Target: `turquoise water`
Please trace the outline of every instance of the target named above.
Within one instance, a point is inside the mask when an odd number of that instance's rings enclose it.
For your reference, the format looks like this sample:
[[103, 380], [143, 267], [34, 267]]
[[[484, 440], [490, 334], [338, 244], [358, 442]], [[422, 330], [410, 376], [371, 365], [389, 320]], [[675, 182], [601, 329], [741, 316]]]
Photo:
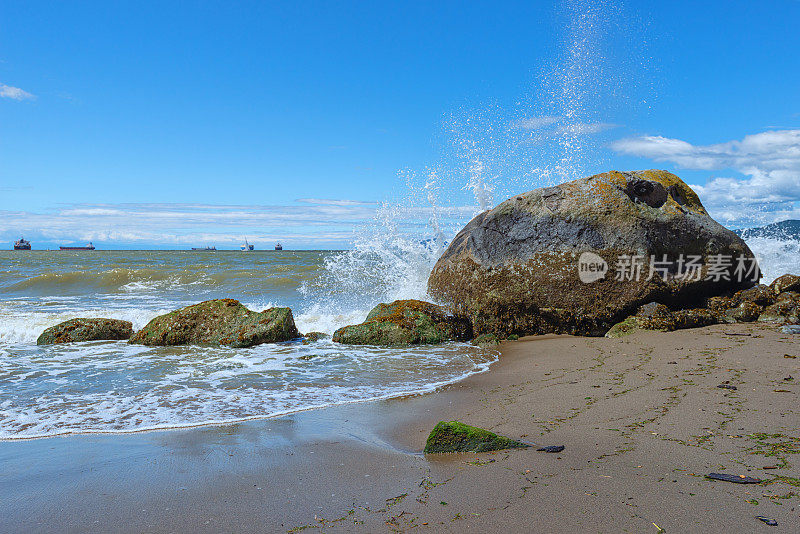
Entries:
[[92, 342], [40, 347], [34, 343], [43, 329], [74, 317], [106, 317], [130, 320], [137, 329], [159, 314], [212, 298], [236, 298], [255, 311], [274, 306], [291, 306], [300, 332], [321, 331], [331, 333], [339, 326], [362, 321], [372, 306], [396, 296], [420, 297], [424, 291], [425, 265], [410, 274], [395, 262], [390, 273], [382, 266], [385, 258], [355, 259], [347, 253], [326, 251], [213, 252], [167, 251], [24, 252], [4, 251], [0, 253], [0, 439], [40, 437], [82, 432], [127, 432], [229, 422], [272, 416], [329, 405], [424, 392], [486, 369], [497, 356], [465, 344], [397, 349], [341, 346], [327, 339], [306, 345], [299, 342], [263, 345], [246, 349], [195, 347], [150, 348], [119, 342]]

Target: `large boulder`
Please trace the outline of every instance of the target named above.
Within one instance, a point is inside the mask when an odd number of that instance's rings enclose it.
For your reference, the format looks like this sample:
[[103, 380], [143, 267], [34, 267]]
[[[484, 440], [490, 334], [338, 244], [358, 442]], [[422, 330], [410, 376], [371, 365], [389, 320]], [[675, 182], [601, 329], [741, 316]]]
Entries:
[[429, 294], [471, 321], [476, 335], [490, 332], [504, 338], [511, 334], [563, 333], [600, 336], [643, 304], [653, 301], [675, 308], [698, 308], [707, 297], [750, 288], [761, 275], [752, 253], [742, 239], [710, 218], [694, 191], [678, 177], [666, 171], [650, 170], [631, 172], [613, 171], [521, 194], [475, 217], [455, 238], [435, 266], [428, 281]]
[[37, 339], [37, 345], [57, 344], [75, 342], [103, 340], [124, 340], [130, 338], [133, 332], [131, 322], [121, 320], [102, 318], [76, 318], [58, 324], [45, 330]]
[[381, 303], [369, 313], [364, 323], [342, 327], [334, 332], [333, 341], [346, 344], [393, 346], [442, 343], [448, 341], [464, 341], [472, 338], [470, 324], [463, 319], [452, 316], [443, 307], [417, 300], [401, 300], [386, 304]]
[[130, 338], [129, 343], [156, 346], [189, 345], [216, 345], [240, 348], [266, 343], [286, 341], [300, 337], [289, 308], [271, 308], [259, 313], [249, 310], [238, 301], [231, 299], [218, 299], [204, 302], [183, 308], [155, 318]]

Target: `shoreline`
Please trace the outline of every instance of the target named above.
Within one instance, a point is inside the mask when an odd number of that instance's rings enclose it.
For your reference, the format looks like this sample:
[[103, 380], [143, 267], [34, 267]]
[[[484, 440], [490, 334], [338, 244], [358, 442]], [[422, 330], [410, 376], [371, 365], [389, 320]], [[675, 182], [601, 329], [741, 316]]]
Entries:
[[479, 369], [467, 375], [442, 382], [433, 383], [418, 391], [388, 394], [368, 399], [361, 399], [293, 409], [264, 416], [256, 415], [225, 421], [202, 422], [193, 424], [182, 424], [173, 426], [155, 427], [127, 430], [107, 430], [70, 431], [58, 434], [12, 437], [0, 437], [0, 443], [9, 442], [27, 441], [86, 436], [120, 436], [152, 432], [164, 432], [197, 429], [207, 427], [214, 427], [225, 426], [257, 421], [264, 421], [301, 414], [306, 412], [338, 408], [352, 405], [365, 404], [398, 399], [403, 399], [432, 394], [475, 375], [490, 372], [492, 366], [498, 363], [500, 352], [493, 349], [497, 354], [496, 359], [478, 365]]
[[[797, 444], [800, 356], [797, 341], [772, 326], [746, 323], [664, 333], [643, 331], [621, 339], [542, 336], [501, 344], [501, 357], [486, 371], [426, 394], [331, 407], [239, 423], [123, 434], [92, 434], [0, 442], [0, 488], [6, 497], [0, 505], [0, 531], [227, 532], [349, 531], [376, 532], [412, 530], [486, 532], [657, 531], [652, 522], [667, 531], [721, 530], [740, 531], [761, 528], [756, 514], [774, 518], [780, 523], [769, 532], [791, 532], [797, 524], [800, 488], [793, 485], [800, 473], [792, 455], [765, 456], [757, 452], [776, 443]], [[551, 454], [528, 450], [475, 454], [421, 455], [426, 437], [438, 420], [457, 420], [538, 445], [566, 445], [563, 453]], [[704, 480], [703, 474], [714, 471], [756, 476], [775, 483], [751, 486]], [[737, 391], [716, 387], [727, 380]], [[763, 467], [784, 462], [788, 465], [766, 471]], [[753, 438], [760, 433], [781, 438]]]

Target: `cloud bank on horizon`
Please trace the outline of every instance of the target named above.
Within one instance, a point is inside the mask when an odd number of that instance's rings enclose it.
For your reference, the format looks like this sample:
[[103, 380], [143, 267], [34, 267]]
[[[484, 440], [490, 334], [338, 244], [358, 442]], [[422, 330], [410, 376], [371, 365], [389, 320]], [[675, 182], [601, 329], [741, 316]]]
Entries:
[[745, 136], [743, 139], [708, 145], [695, 145], [683, 140], [657, 136], [643, 136], [618, 140], [612, 143], [611, 148], [618, 153], [651, 159], [660, 162], [669, 162], [686, 169], [709, 171], [732, 170], [746, 176], [742, 178], [723, 176], [713, 177], [703, 185], [692, 184], [711, 214], [723, 223], [745, 226], [767, 223], [800, 217], [800, 128], [768, 131]]
[[[0, 237], [8, 241], [23, 235], [34, 243], [35, 248], [87, 242], [121, 244], [131, 247], [187, 248], [193, 246], [215, 245], [219, 248], [237, 248], [245, 237], [259, 248], [271, 248], [274, 242], [280, 241], [292, 248], [338, 248], [352, 243], [355, 229], [372, 223], [380, 207], [377, 203], [345, 199], [309, 199], [297, 199], [296, 205], [234, 205], [157, 203], [91, 204], [69, 205], [50, 212], [40, 213], [0, 210]], [[401, 220], [406, 227], [421, 226], [431, 215], [431, 208], [406, 208]], [[439, 208], [439, 215], [459, 219], [473, 215], [474, 206]]]

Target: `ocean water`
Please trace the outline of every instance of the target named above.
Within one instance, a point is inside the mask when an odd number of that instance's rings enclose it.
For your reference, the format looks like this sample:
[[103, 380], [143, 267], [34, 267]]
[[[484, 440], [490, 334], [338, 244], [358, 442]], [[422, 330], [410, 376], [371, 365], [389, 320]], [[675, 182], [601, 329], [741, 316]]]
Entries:
[[[331, 333], [339, 326], [360, 322], [375, 304], [405, 290], [412, 297], [424, 291], [425, 261], [416, 277], [395, 263], [394, 273], [409, 277], [404, 285], [382, 275], [387, 258], [342, 252], [308, 251], [259, 252], [121, 251], [70, 252], [46, 251], [18, 252], [0, 251], [0, 439], [18, 439], [91, 432], [127, 432], [229, 422], [274, 416], [324, 406], [426, 392], [486, 369], [498, 355], [460, 342], [434, 347], [389, 349], [341, 346], [327, 339], [305, 345], [300, 342], [266, 344], [246, 349], [199, 347], [143, 347], [120, 342], [91, 342], [37, 347], [36, 338], [45, 328], [75, 317], [106, 317], [129, 320], [139, 329], [155, 316], [196, 302], [216, 298], [236, 298], [255, 311], [274, 306], [291, 306], [300, 332], [321, 331]], [[339, 279], [357, 278], [360, 287], [332, 286]], [[417, 254], [406, 251], [415, 262], [425, 255], [423, 246]], [[356, 261], [364, 276], [351, 277]], [[347, 275], [335, 273], [350, 268]]]

